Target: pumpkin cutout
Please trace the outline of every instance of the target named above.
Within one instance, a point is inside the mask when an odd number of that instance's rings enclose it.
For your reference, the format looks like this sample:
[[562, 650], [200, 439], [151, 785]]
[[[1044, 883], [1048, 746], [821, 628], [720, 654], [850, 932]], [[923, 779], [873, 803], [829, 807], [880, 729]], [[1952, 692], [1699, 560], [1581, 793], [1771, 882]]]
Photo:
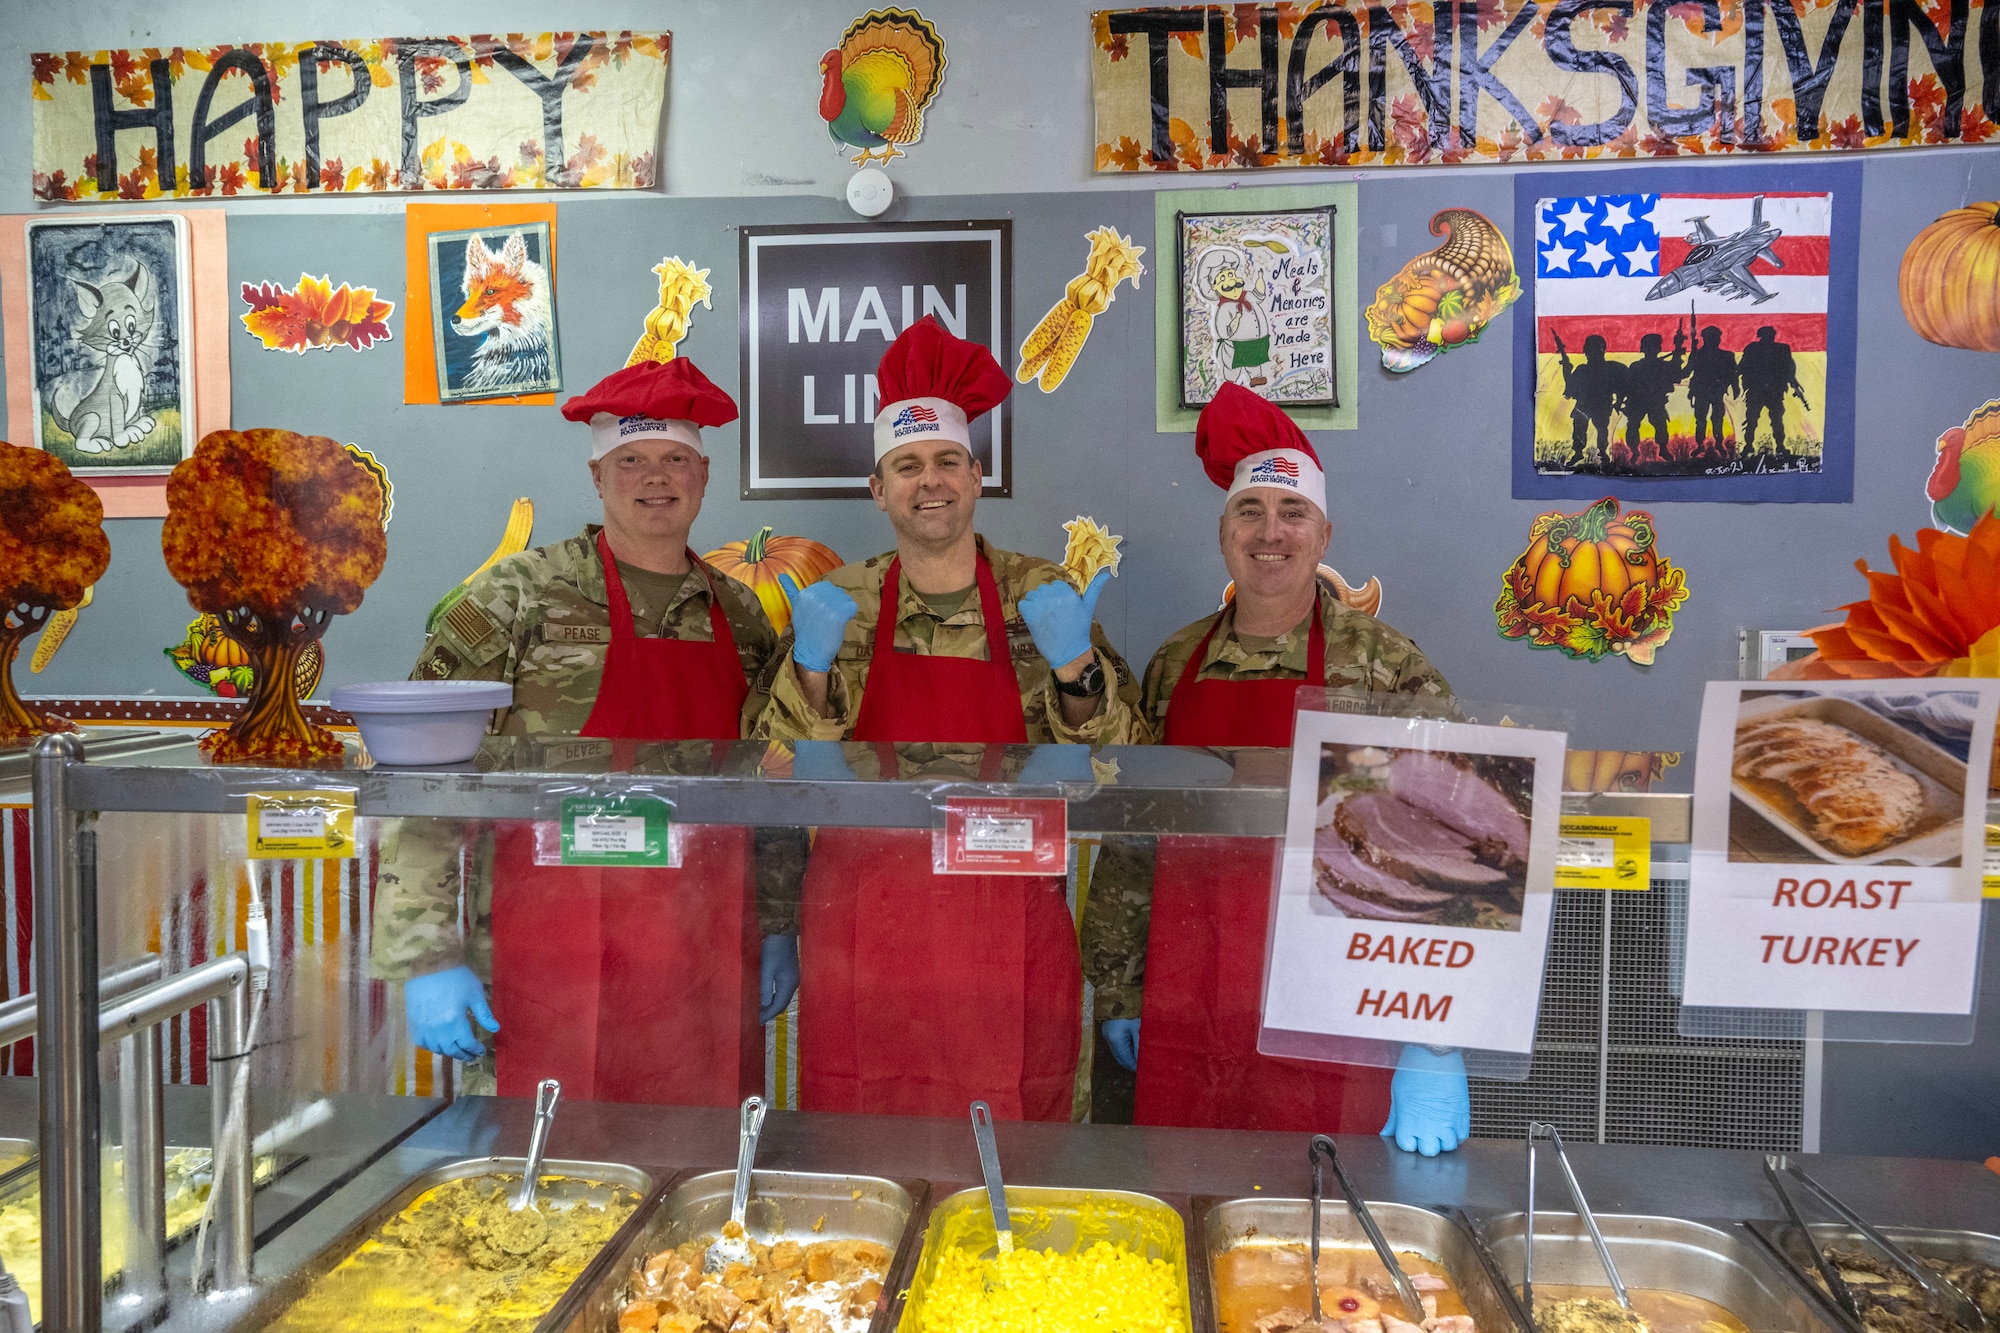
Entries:
[[1932, 343], [1978, 351], [2000, 352], [2000, 201], [1986, 201], [1950, 211], [1920, 232], [1904, 253], [1899, 276], [1899, 294], [1906, 319], [1918, 334]]
[[1594, 661], [1614, 652], [1647, 666], [1672, 632], [1672, 613], [1688, 596], [1682, 572], [1657, 553], [1652, 515], [1637, 510], [1621, 515], [1617, 499], [1608, 496], [1578, 514], [1546, 513], [1533, 520], [1528, 547], [1503, 576], [1503, 592], [1494, 605], [1501, 635], [1526, 640], [1536, 648], [1554, 648], [1571, 657]]
[[765, 525], [749, 540], [729, 543], [701, 557], [724, 574], [748, 586], [756, 595], [776, 630], [782, 636], [791, 621], [790, 603], [779, 580], [781, 575], [790, 574], [796, 586], [805, 587], [844, 563], [831, 548], [807, 538], [795, 536], [772, 536], [773, 528]]

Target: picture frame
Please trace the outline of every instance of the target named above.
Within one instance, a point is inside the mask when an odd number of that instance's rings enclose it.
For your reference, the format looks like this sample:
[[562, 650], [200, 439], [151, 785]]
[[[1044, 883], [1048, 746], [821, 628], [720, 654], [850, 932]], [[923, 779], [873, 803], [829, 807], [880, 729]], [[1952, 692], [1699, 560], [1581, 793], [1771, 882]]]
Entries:
[[[1012, 354], [1012, 223], [1004, 218], [901, 223], [749, 225], [738, 229], [741, 282], [741, 499], [867, 499], [873, 462], [873, 419], [880, 406], [873, 372], [894, 338], [923, 316], [934, 315], [954, 334], [985, 345], [1004, 367]], [[1014, 492], [1010, 402], [1004, 401], [970, 425], [970, 449], [984, 471], [983, 498], [1007, 498]]]
[[140, 214], [102, 221], [69, 217], [28, 220], [25, 225], [33, 445], [54, 454], [82, 477], [164, 474], [192, 453], [196, 440], [191, 248], [187, 219], [175, 214]]
[[438, 396], [442, 404], [555, 392], [561, 389], [559, 330], [556, 315], [555, 264], [551, 228], [545, 221], [429, 233], [425, 238]]
[[1176, 267], [1179, 320], [1180, 406], [1196, 410], [1211, 400], [1224, 381], [1235, 382], [1282, 406], [1338, 407], [1335, 301], [1333, 296], [1335, 204], [1307, 208], [1175, 213]]

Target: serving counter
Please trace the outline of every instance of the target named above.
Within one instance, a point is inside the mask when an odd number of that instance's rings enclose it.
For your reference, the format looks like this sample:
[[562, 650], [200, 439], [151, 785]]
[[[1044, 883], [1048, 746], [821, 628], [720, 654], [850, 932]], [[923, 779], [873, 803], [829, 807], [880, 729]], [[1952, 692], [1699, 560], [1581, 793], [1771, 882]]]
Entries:
[[[241, 948], [258, 929], [240, 907], [273, 902], [270, 1021], [252, 1052], [251, 1133], [291, 1133], [307, 1164], [251, 1199], [242, 1189], [217, 1212], [225, 1242], [254, 1241], [254, 1289], [188, 1301], [189, 1246], [165, 1259], [171, 1328], [226, 1328], [423, 1172], [463, 1159], [520, 1154], [528, 1139], [528, 1104], [510, 1098], [462, 1097], [440, 1110], [448, 1073], [403, 1041], [399, 990], [371, 975], [369, 914], [384, 829], [430, 821], [451, 828], [549, 822], [564, 797], [663, 801], [676, 825], [939, 829], [945, 799], [958, 795], [1062, 798], [1072, 845], [1158, 833], [1271, 842], [1284, 835], [1288, 751], [1074, 747], [843, 747], [844, 777], [796, 776], [791, 751], [761, 743], [657, 745], [491, 738], [473, 762], [439, 769], [381, 769], [352, 749], [337, 770], [269, 770], [211, 766], [186, 737], [165, 731], [102, 745], [47, 737], [33, 756], [36, 966], [43, 985], [37, 1060], [44, 1252], [51, 1326], [88, 1332], [154, 1317], [150, 1304], [106, 1311], [100, 1299], [98, 1150], [133, 1128], [100, 1072], [95, 1035], [99, 972], [159, 953], [169, 974]], [[1474, 1140], [1436, 1160], [1397, 1152], [1374, 1137], [1341, 1140], [1365, 1197], [1426, 1207], [1505, 1213], [1521, 1206], [1520, 1123], [1558, 1119], [1573, 1140], [1582, 1183], [1601, 1212], [1720, 1221], [1777, 1217], [1754, 1154], [1686, 1146], [1711, 1141], [1793, 1150], [1815, 1147], [1802, 1092], [1815, 1056], [1807, 1041], [1688, 1040], [1672, 1029], [1674, 932], [1685, 889], [1687, 797], [1658, 792], [1573, 794], [1566, 812], [1651, 818], [1655, 893], [1560, 892], [1530, 1083], [1476, 1085]], [[1139, 1191], [1168, 1200], [1193, 1229], [1199, 1209], [1229, 1197], [1298, 1197], [1307, 1181], [1304, 1135], [1003, 1122], [999, 1146], [1011, 1185]], [[772, 1112], [758, 1167], [922, 1182], [925, 1208], [979, 1177], [971, 1135], [964, 1121]], [[604, 1104], [571, 1095], [554, 1127], [550, 1157], [634, 1166], [659, 1183], [727, 1165], [736, 1155], [734, 1109]], [[1814, 1159], [1816, 1174], [1884, 1224], [2000, 1230], [2000, 1177], [1960, 1162], [1832, 1156]], [[246, 859], [246, 814], [270, 794], [336, 792], [353, 802], [353, 859]], [[1616, 1119], [1619, 1079], [1639, 1061], [1653, 1097], [1689, 1127], [1678, 1145], [1603, 1142], [1642, 1137]], [[218, 1051], [205, 1050], [196, 1014], [173, 1028], [166, 1061], [198, 1085], [231, 1060], [240, 1022], [219, 1006], [210, 1025]], [[1719, 1067], [1754, 1072], [1747, 1098], [1728, 1088], [1737, 1121], [1718, 1125], [1703, 1109]], [[175, 1118], [201, 1118], [182, 1103], [205, 1102], [219, 1142], [224, 1108], [205, 1088], [183, 1087], [166, 1100]], [[771, 1079], [786, 1081], [783, 1024], [777, 1024]]]

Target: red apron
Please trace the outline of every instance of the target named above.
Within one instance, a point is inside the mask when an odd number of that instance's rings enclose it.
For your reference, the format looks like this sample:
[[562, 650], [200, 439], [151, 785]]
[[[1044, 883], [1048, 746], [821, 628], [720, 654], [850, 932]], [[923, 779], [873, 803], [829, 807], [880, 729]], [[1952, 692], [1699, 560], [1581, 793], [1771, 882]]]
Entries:
[[[803, 1110], [961, 1116], [972, 1099], [985, 1099], [1004, 1118], [1068, 1120], [1080, 1037], [1082, 979], [1075, 931], [1059, 877], [935, 875], [930, 831], [823, 828], [816, 838], [805, 881], [801, 921], [800, 1105]], [[894, 559], [885, 575], [874, 649], [854, 737], [875, 742], [1025, 743], [1027, 736], [994, 577], [982, 554], [976, 575], [989, 646], [987, 661], [894, 651], [901, 563]]]
[[[530, 1095], [542, 1078], [559, 1078], [567, 1095], [589, 1100], [732, 1106], [763, 1085], [763, 1045], [757, 1021], [757, 946], [747, 827], [686, 827], [680, 868], [545, 867], [534, 863], [532, 822], [502, 822], [496, 844], [492, 922], [498, 1089], [502, 1096]], [[611, 551], [601, 532], [597, 541], [608, 593], [611, 638], [596, 702], [581, 735], [635, 741], [736, 740], [747, 684], [726, 616], [710, 580], [711, 643], [639, 636]]]
[[[1158, 842], [1142, 1011], [1141, 1043], [1134, 1120], [1140, 1124], [1373, 1134], [1388, 1118], [1391, 1069], [1270, 1058], [1257, 1053], [1271, 886], [1281, 847], [1277, 840], [1161, 835]], [[1219, 614], [1179, 678], [1167, 711], [1164, 744], [1183, 746], [1289, 746], [1299, 680], [1201, 681], [1196, 677], [1224, 613]], [[1326, 681], [1321, 612], [1314, 603], [1307, 681]]]

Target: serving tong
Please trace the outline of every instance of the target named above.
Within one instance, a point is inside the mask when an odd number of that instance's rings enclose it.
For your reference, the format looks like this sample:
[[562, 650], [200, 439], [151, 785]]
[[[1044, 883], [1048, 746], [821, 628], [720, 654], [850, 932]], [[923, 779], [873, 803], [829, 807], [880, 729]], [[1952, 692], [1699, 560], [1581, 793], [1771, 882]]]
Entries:
[[739, 1131], [739, 1151], [733, 1188], [730, 1220], [736, 1227], [736, 1235], [723, 1234], [709, 1246], [704, 1256], [703, 1271], [707, 1274], [721, 1274], [730, 1264], [750, 1264], [752, 1257], [744, 1225], [757, 1145], [765, 1115], [765, 1104], [761, 1097], [752, 1095], [741, 1104]]
[[1403, 1269], [1384, 1235], [1341, 1164], [1334, 1141], [1323, 1133], [1312, 1137], [1308, 1150], [1311, 1178], [1310, 1252], [1308, 1282], [1311, 1300], [1311, 1318], [1314, 1326], [1324, 1327], [1319, 1280], [1319, 1262], [1321, 1247], [1321, 1212], [1323, 1196], [1322, 1159], [1331, 1166], [1336, 1180], [1351, 1212], [1358, 1222], [1408, 1310], [1411, 1322], [1421, 1326], [1428, 1317], [1419, 1294]]
[[1571, 1165], [1557, 1127], [1553, 1123], [1529, 1121], [1527, 1128], [1526, 1223], [1523, 1240], [1523, 1268], [1522, 1301], [1530, 1329], [1536, 1328], [1532, 1276], [1538, 1139], [1545, 1135], [1552, 1145], [1576, 1211], [1584, 1223], [1618, 1305], [1625, 1311], [1636, 1314], [1628, 1292], [1619, 1274], [1595, 1217], [1585, 1197]]
[[1985, 1330], [1989, 1324], [1980, 1308], [1955, 1285], [1927, 1267], [1861, 1217], [1842, 1200], [1783, 1155], [1766, 1154], [1764, 1172], [1770, 1180], [1791, 1225], [1797, 1230], [1830, 1294], [1859, 1327], [1866, 1324], [1851, 1288], [1814, 1240], [1786, 1180], [1787, 1175], [1811, 1192], [1826, 1208], [1876, 1248], [1917, 1283], [1925, 1293], [1931, 1310], [1975, 1333]]

